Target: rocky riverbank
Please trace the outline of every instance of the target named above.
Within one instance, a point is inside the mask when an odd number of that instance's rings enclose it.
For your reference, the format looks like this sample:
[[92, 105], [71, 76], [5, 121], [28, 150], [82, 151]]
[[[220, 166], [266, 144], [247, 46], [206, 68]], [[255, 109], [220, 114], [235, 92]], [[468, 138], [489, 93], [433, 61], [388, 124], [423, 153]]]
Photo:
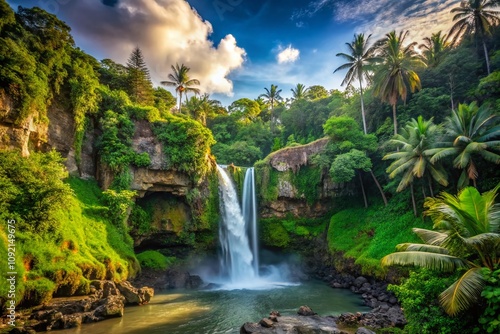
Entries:
[[96, 322], [115, 317], [122, 317], [125, 305], [141, 305], [146, 304], [154, 297], [154, 289], [148, 287], [136, 288], [127, 281], [116, 283], [112, 281], [91, 281], [90, 294], [86, 296], [71, 297], [63, 298], [55, 298], [48, 304], [33, 308], [29, 313], [20, 314], [17, 323], [18, 327], [12, 329], [7, 333], [14, 334], [32, 334], [37, 332], [78, 327], [85, 323], [89, 323]]

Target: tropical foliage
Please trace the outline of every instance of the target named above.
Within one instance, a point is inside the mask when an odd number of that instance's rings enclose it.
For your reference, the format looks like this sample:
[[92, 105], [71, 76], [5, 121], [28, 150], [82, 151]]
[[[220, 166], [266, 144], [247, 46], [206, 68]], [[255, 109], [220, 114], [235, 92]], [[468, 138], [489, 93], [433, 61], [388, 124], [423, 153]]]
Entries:
[[485, 284], [484, 268], [490, 271], [495, 270], [500, 263], [500, 205], [494, 202], [500, 185], [491, 190], [480, 194], [476, 188], [470, 187], [464, 188], [455, 196], [445, 192], [434, 198], [429, 198], [425, 200], [426, 215], [430, 216], [434, 223], [434, 230], [429, 230], [416, 228], [412, 229], [422, 240], [425, 244], [405, 243], [397, 246], [398, 252], [386, 256], [381, 260], [382, 266], [399, 265], [412, 265], [444, 272], [453, 272], [464, 270], [460, 278], [440, 294], [440, 303], [448, 314], [455, 315], [468, 309], [477, 304]]
[[496, 164], [500, 164], [500, 156], [497, 151], [500, 151], [500, 128], [499, 124], [500, 118], [496, 113], [492, 113], [487, 105], [483, 105], [480, 107], [473, 101], [470, 105], [460, 104], [457, 110], [453, 110], [451, 116], [447, 118], [445, 124], [446, 134], [443, 140], [438, 144], [442, 147], [428, 150], [427, 153], [432, 155], [431, 163], [435, 163], [441, 159], [449, 156], [453, 158], [453, 166], [462, 170], [462, 173], [458, 181], [458, 189], [462, 188], [467, 185], [471, 179], [475, 186], [479, 174], [477, 157], [480, 157], [488, 161]]

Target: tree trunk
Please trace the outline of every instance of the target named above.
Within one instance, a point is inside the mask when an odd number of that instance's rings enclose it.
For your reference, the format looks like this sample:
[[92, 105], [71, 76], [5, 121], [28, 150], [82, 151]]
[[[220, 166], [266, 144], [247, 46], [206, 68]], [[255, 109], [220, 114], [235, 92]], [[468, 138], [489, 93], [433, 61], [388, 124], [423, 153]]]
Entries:
[[179, 94], [179, 108], [178, 113], [181, 114], [181, 110], [182, 98], [182, 91], [180, 91]]
[[381, 196], [383, 199], [385, 206], [387, 206], [387, 200], [385, 195], [380, 185], [380, 184], [376, 178], [371, 168], [370, 171], [370, 172], [374, 181], [380, 192]]
[[362, 179], [361, 174], [360, 172], [357, 172], [359, 177], [362, 193], [364, 201], [365, 207], [366, 208], [368, 208], [368, 204], [366, 195], [365, 190]]
[[425, 200], [426, 196], [427, 198], [424, 186], [424, 183], [422, 183], [421, 186], [423, 197]]
[[428, 176], [428, 181], [429, 189], [431, 197], [435, 197], [434, 196], [432, 185], [432, 180], [430, 176]]
[[417, 218], [417, 211], [415, 199], [413, 185], [413, 183], [411, 183], [411, 194], [413, 209], [415, 218], [416, 216]]
[[358, 79], [360, 84], [360, 92], [361, 106], [362, 120], [363, 124], [364, 134], [367, 134], [367, 129], [365, 113], [364, 109], [363, 90], [362, 83], [362, 79], [361, 74]]
[[397, 135], [397, 128], [398, 126], [396, 112], [396, 103], [394, 103], [392, 107], [393, 107], [393, 115], [394, 131], [394, 135]]
[[490, 67], [488, 53], [487, 48], [483, 37], [483, 47], [485, 56], [487, 71], [488, 76], [490, 73]]

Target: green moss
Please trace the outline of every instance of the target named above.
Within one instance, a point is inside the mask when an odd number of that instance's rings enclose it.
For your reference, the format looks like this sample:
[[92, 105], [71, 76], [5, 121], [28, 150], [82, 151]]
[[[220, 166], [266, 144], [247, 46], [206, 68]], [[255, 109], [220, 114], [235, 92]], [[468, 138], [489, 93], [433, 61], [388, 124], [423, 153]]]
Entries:
[[56, 284], [50, 280], [46, 278], [39, 278], [41, 279], [31, 280], [25, 282], [25, 292], [21, 304], [25, 306], [30, 306], [44, 304], [50, 301], [54, 292], [56, 288]]
[[158, 251], [148, 250], [137, 255], [137, 258], [143, 268], [148, 268], [158, 270], [165, 270], [177, 259], [174, 257], [167, 257]]
[[238, 193], [240, 197], [242, 196], [242, 192], [244, 181], [245, 175], [247, 168], [238, 167], [231, 164], [227, 166], [227, 169], [233, 180], [236, 186], [237, 193]]
[[269, 202], [277, 200], [279, 192], [278, 186], [279, 182], [280, 173], [271, 166], [268, 162], [264, 161], [260, 161], [255, 164], [254, 169], [255, 167], [256, 184], [258, 191], [259, 196], [259, 200], [263, 202]]
[[259, 233], [261, 242], [266, 245], [273, 247], [286, 248], [289, 244], [291, 240], [290, 236], [286, 230], [280, 222], [275, 220], [270, 220], [266, 221], [261, 221], [260, 226]]
[[319, 191], [321, 188], [321, 180], [322, 172], [320, 168], [312, 167], [307, 165], [301, 167], [297, 172], [292, 179], [292, 183], [298, 191], [298, 197], [304, 196], [308, 204], [311, 205], [315, 203], [319, 198]]
[[286, 248], [288, 247], [295, 248], [305, 239], [311, 239], [324, 232], [328, 224], [328, 219], [319, 218], [314, 219], [289, 217], [285, 219], [273, 218], [261, 219], [259, 222], [259, 226], [261, 238], [264, 245], [275, 247]]

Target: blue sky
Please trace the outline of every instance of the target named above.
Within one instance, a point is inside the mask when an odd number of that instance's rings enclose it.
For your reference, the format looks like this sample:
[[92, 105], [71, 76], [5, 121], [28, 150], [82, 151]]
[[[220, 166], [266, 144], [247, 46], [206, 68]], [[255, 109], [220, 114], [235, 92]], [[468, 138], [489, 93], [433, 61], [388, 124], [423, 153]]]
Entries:
[[201, 80], [201, 88], [226, 105], [241, 97], [255, 98], [272, 84], [277, 84], [285, 98], [291, 95], [290, 89], [299, 82], [308, 86], [318, 84], [328, 89], [339, 88], [344, 73], [332, 73], [342, 63], [334, 54], [346, 51], [344, 43], [352, 40], [354, 33], [372, 34], [372, 42], [391, 30], [411, 29], [410, 39], [420, 42], [422, 38], [440, 30], [446, 31], [451, 25], [450, 9], [459, 4], [459, 0], [273, 0], [50, 0], [7, 0], [14, 7], [21, 5], [26, 7], [39, 6], [57, 15], [71, 26], [77, 45], [98, 59], [109, 58], [124, 64], [133, 48], [138, 45], [143, 52], [155, 85], [166, 78], [172, 64], [183, 63], [190, 67], [192, 76]]

